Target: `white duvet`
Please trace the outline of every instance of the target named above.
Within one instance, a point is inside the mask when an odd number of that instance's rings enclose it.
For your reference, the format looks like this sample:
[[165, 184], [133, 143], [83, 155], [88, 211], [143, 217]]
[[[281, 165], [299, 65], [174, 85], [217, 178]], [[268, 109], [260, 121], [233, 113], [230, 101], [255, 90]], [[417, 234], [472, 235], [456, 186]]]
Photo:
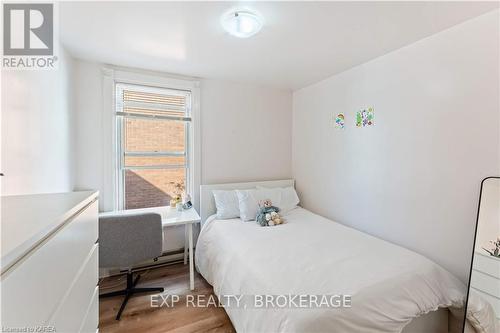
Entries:
[[200, 234], [196, 248], [196, 265], [198, 270], [213, 287], [216, 295], [222, 298], [233, 295], [352, 295], [351, 307], [298, 309], [293, 307], [264, 309], [252, 307], [245, 309], [234, 306], [224, 306], [237, 332], [400, 332], [411, 319], [442, 307], [462, 307], [466, 287], [447, 271], [419, 254], [331, 221], [301, 208], [297, 208], [285, 215], [286, 224], [272, 227], [262, 227], [254, 222], [244, 222], [239, 219], [222, 220], [208, 219]]

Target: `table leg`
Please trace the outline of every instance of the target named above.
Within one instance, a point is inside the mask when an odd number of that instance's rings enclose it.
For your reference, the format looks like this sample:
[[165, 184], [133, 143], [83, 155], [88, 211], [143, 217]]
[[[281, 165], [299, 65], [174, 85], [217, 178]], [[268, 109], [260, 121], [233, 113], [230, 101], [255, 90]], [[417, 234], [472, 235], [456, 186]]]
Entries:
[[189, 223], [188, 226], [189, 249], [189, 259], [190, 279], [190, 290], [194, 290], [194, 269], [193, 250], [193, 232], [192, 223]]
[[188, 226], [186, 223], [185, 228], [185, 232], [184, 249], [184, 265], [188, 264], [187, 263], [188, 245]]

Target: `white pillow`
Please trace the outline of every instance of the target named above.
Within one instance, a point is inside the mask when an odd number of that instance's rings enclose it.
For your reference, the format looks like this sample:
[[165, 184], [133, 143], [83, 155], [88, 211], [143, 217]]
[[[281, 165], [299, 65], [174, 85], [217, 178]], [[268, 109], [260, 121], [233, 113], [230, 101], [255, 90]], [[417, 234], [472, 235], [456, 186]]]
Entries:
[[257, 214], [259, 209], [259, 201], [268, 199], [271, 200], [273, 204], [281, 201], [281, 192], [270, 189], [250, 189], [248, 190], [236, 190], [237, 195], [239, 204], [240, 218], [244, 221], [248, 221], [255, 220]]
[[282, 201], [278, 202], [272, 204], [280, 208], [280, 212], [284, 214], [289, 211], [297, 207], [300, 201], [294, 187], [292, 186], [281, 188], [268, 188], [261, 186], [257, 186], [257, 189], [265, 189], [277, 191], [281, 193], [280, 197]]
[[216, 215], [218, 219], [225, 219], [236, 218], [240, 216], [239, 204], [237, 195], [235, 190], [212, 190], [213, 193], [217, 210], [217, 214]]

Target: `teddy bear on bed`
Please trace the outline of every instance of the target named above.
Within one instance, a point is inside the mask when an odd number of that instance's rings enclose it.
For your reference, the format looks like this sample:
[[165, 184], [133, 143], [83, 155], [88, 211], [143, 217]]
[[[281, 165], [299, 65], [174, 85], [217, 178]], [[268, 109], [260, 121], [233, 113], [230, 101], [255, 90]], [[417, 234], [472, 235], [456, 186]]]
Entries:
[[278, 213], [279, 213], [279, 208], [272, 205], [271, 200], [267, 199], [259, 202], [259, 211], [257, 215], [256, 220], [261, 226], [272, 226], [281, 224], [284, 222]]

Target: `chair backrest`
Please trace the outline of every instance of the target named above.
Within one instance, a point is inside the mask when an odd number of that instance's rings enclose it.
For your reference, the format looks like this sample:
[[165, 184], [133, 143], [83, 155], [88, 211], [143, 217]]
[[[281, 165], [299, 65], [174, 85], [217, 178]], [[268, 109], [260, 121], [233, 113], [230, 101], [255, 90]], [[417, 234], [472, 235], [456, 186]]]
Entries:
[[99, 267], [130, 267], [143, 261], [159, 257], [162, 253], [162, 245], [163, 241], [161, 215], [153, 213], [145, 213], [141, 214], [112, 215], [99, 218]]

